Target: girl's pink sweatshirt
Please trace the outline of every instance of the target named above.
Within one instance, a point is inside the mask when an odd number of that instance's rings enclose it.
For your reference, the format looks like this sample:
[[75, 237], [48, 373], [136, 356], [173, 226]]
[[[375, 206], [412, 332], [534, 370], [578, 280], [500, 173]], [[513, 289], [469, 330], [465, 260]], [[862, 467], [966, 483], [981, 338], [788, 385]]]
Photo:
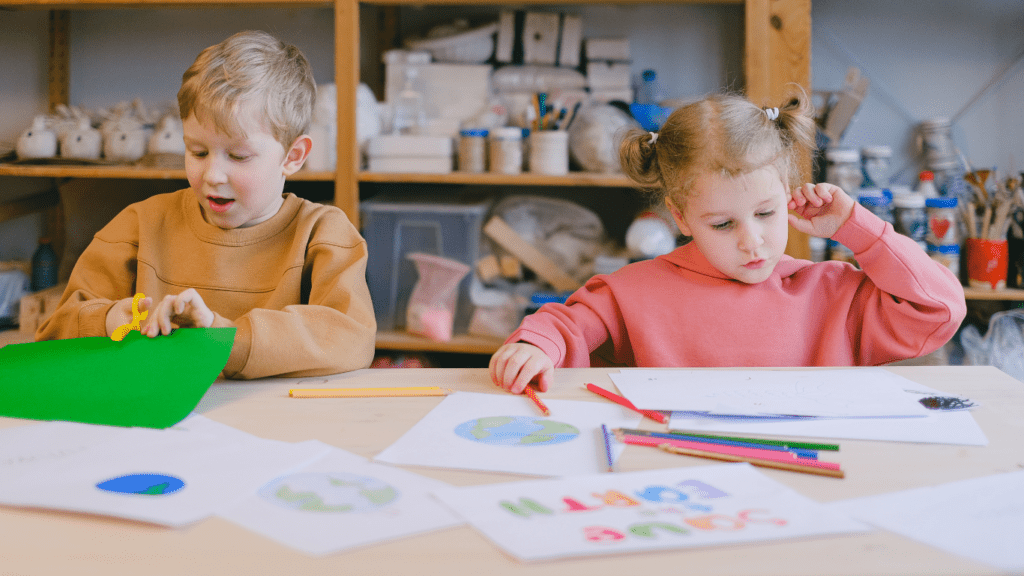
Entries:
[[506, 342], [523, 341], [540, 347], [558, 367], [616, 366], [633, 367], [776, 367], [878, 365], [927, 354], [942, 346], [954, 335], [967, 311], [962, 285], [950, 270], [934, 261], [910, 239], [895, 232], [892, 226], [859, 205], [833, 238], [853, 251], [862, 270], [841, 261], [815, 263], [784, 256], [767, 281], [752, 285], [729, 279], [712, 267], [693, 243], [651, 260], [631, 264], [611, 274], [594, 276], [564, 304], [548, 304], [526, 318]]

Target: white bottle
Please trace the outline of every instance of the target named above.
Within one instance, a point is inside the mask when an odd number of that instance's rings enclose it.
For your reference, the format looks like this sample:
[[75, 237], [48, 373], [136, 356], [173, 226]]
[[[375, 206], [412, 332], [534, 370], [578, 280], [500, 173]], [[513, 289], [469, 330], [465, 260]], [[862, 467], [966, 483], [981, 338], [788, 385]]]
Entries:
[[937, 189], [934, 183], [934, 173], [930, 171], [926, 170], [920, 172], [918, 186], [916, 192], [927, 198], [935, 197], [939, 196]]

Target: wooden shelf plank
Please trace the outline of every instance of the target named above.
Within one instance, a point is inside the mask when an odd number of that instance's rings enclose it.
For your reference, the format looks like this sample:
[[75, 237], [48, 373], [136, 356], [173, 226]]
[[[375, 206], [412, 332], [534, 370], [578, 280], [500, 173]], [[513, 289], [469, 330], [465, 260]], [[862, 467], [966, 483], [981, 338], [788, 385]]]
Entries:
[[244, 7], [254, 5], [269, 7], [303, 8], [308, 7], [332, 7], [335, 2], [331, 0], [214, 0], [210, 1], [198, 0], [0, 0], [0, 6], [9, 9], [53, 9], [64, 10], [86, 8], [84, 9], [106, 8], [193, 8], [216, 7]]
[[[39, 165], [17, 164], [0, 164], [0, 176], [46, 177], [55, 178], [109, 178], [132, 179], [175, 179], [186, 180], [186, 175], [184, 169], [172, 169], [119, 165]], [[335, 177], [334, 172], [323, 172], [301, 171], [287, 178], [293, 181], [333, 181]]]
[[471, 173], [455, 172], [444, 174], [400, 173], [387, 173], [359, 172], [358, 179], [362, 182], [407, 183], [475, 184], [482, 185], [533, 186], [623, 187], [632, 188], [637, 185], [621, 174], [607, 174], [588, 172], [571, 172], [565, 176], [555, 176], [526, 173], [518, 175], [510, 175], [486, 173]]
[[451, 341], [443, 342], [435, 341], [405, 332], [389, 331], [378, 331], [376, 338], [376, 350], [392, 350], [486, 354], [492, 354], [500, 347], [505, 339], [470, 335], [454, 335]]
[[1024, 289], [1016, 289], [1010, 288], [999, 290], [987, 290], [968, 287], [964, 287], [965, 297], [968, 300], [984, 300], [1007, 301], [1024, 301]]
[[[744, 4], [745, 0], [595, 0], [560, 0], [553, 2], [549, 0], [520, 0], [515, 2], [515, 6], [526, 5], [544, 5], [542, 6], [583, 4], [590, 5], [629, 5], [672, 4]], [[412, 2], [408, 0], [370, 0], [359, 2], [370, 5], [401, 5], [412, 6], [435, 5], [494, 5], [494, 2], [486, 0], [416, 0]]]

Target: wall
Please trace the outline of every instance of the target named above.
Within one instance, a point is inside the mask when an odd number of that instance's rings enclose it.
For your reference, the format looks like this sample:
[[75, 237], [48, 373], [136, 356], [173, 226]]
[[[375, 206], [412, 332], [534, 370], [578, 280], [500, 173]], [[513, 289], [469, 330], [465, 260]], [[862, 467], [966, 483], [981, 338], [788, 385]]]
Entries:
[[812, 7], [813, 38], [812, 65], [814, 88], [840, 89], [848, 66], [856, 66], [872, 80], [867, 96], [841, 143], [854, 147], [883, 143], [895, 148], [893, 167], [901, 183], [913, 183], [922, 165], [915, 140], [915, 126], [923, 120], [940, 116], [954, 119], [953, 140], [976, 169], [998, 167], [1002, 174], [1024, 170], [1024, 58], [1024, 4], [1018, 0], [990, 0], [967, 2], [951, 0], [895, 2], [882, 0], [815, 0]]
[[[1018, 62], [968, 107], [977, 93], [1023, 50], [1024, 5], [1018, 0], [989, 0], [962, 2], [955, 0], [861, 1], [815, 0], [811, 11], [814, 28], [812, 70], [814, 88], [839, 89], [848, 66], [857, 65], [873, 80], [868, 96], [843, 140], [843, 145], [890, 144], [897, 150], [894, 168], [903, 169], [898, 179], [910, 183], [919, 168], [913, 148], [913, 128], [919, 121], [939, 115], [955, 117], [954, 139], [976, 166], [1024, 169], [1024, 62]], [[199, 50], [242, 28], [264, 28], [299, 46], [310, 57], [318, 83], [333, 77], [333, 17], [328, 9], [163, 9], [159, 10], [72, 11], [72, 104], [103, 108], [139, 96], [149, 105], [174, 100], [181, 74]], [[583, 16], [585, 36], [614, 36], [630, 30], [634, 73], [648, 67], [658, 70], [668, 96], [685, 98], [742, 85], [742, 9], [737, 6], [593, 6], [572, 6], [572, 11]], [[0, 150], [9, 149], [33, 116], [46, 110], [47, 13], [43, 11], [2, 11], [0, 23]], [[28, 216], [0, 224], [0, 259], [29, 258], [42, 225], [41, 217]], [[50, 185], [48, 181], [0, 177], [0, 199], [14, 198]], [[403, 10], [403, 26], [425, 26], [439, 18], [431, 11]], [[457, 13], [455, 8], [441, 15], [441, 22]], [[457, 10], [479, 13], [480, 7]]]

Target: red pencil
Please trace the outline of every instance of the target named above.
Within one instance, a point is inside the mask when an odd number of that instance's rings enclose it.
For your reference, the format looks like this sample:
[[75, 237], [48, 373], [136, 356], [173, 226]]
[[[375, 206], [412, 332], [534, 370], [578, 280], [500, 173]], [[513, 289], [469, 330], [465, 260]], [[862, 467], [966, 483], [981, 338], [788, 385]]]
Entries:
[[528, 385], [525, 389], [526, 395], [532, 400], [545, 416], [550, 416], [550, 411], [547, 407], [539, 398], [533, 388]]
[[623, 406], [640, 413], [660, 423], [667, 424], [666, 417], [660, 412], [648, 410], [640, 410], [631, 402], [627, 399], [590, 383], [586, 384], [587, 389]]

